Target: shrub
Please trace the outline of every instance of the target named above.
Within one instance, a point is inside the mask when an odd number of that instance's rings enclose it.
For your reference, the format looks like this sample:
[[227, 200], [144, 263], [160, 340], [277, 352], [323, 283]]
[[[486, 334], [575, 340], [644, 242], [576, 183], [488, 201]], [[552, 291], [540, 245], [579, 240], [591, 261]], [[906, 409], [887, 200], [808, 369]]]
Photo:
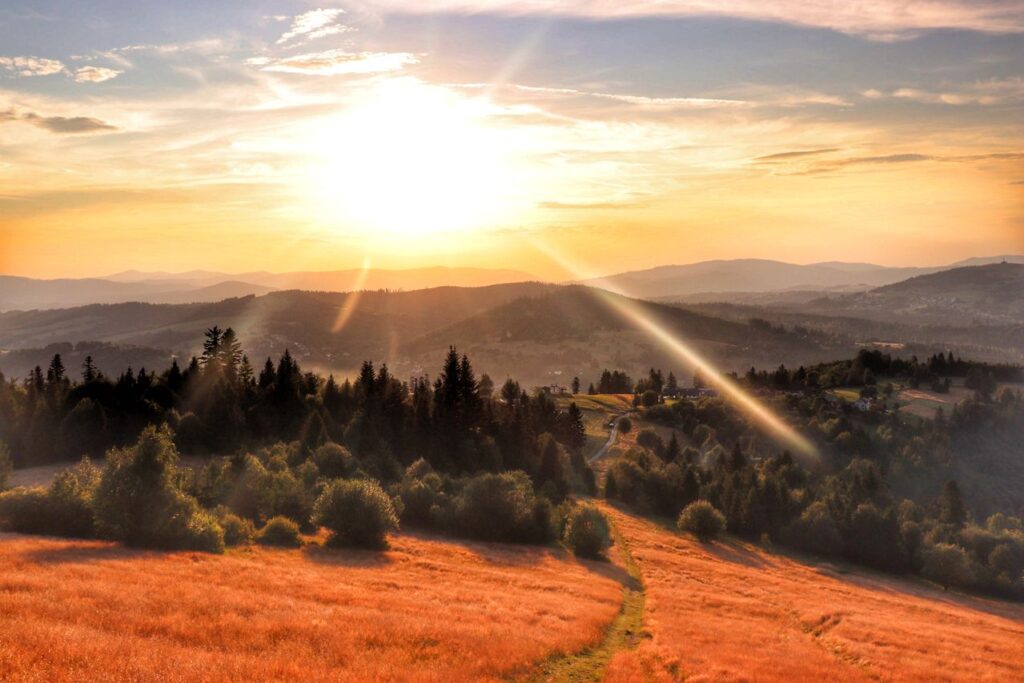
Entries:
[[636, 439], [637, 444], [651, 451], [660, 456], [664, 450], [665, 445], [661, 437], [652, 429], [647, 428], [638, 432]]
[[402, 504], [402, 510], [400, 515], [402, 523], [414, 526], [431, 527], [435, 521], [432, 511], [435, 506], [440, 506], [443, 496], [441, 492], [442, 480], [438, 475], [431, 473], [421, 478], [413, 478], [407, 477], [400, 483], [398, 496]]
[[632, 421], [627, 417], [624, 416], [618, 419], [618, 428], [621, 433], [626, 434], [630, 432], [632, 428]]
[[806, 508], [799, 518], [794, 520], [782, 530], [782, 541], [787, 545], [807, 551], [823, 555], [833, 555], [841, 553], [843, 549], [843, 542], [836, 524], [824, 503], [816, 502]]
[[45, 520], [47, 505], [47, 491], [41, 487], [18, 487], [0, 494], [0, 522], [5, 530], [30, 534], [44, 534], [49, 533]]
[[227, 513], [221, 518], [220, 523], [224, 533], [224, 541], [227, 546], [240, 546], [252, 544], [256, 533], [254, 526], [251, 521], [238, 516], [232, 513]]
[[333, 442], [327, 442], [316, 449], [313, 454], [313, 460], [324, 477], [331, 479], [351, 476], [357, 466], [354, 456], [345, 447]]
[[283, 516], [275, 516], [268, 520], [264, 526], [256, 535], [255, 539], [261, 545], [296, 548], [302, 544], [299, 526], [295, 521]]
[[100, 474], [97, 469], [85, 457], [81, 463], [58, 474], [49, 488], [19, 488], [0, 494], [0, 519], [6, 529], [23, 533], [89, 538], [94, 535], [95, 531], [92, 497]]
[[568, 514], [563, 535], [563, 542], [578, 556], [592, 558], [602, 557], [611, 543], [608, 523], [604, 515], [593, 504], [578, 504]]
[[468, 481], [456, 501], [453, 520], [459, 532], [473, 538], [488, 541], [536, 542], [543, 543], [553, 539], [550, 503], [536, 498], [530, 478], [520, 470], [498, 474], [482, 474]]
[[940, 543], [927, 549], [924, 554], [924, 562], [920, 573], [926, 578], [940, 584], [946, 590], [950, 585], [965, 587], [973, 584], [974, 576], [970, 559], [966, 551], [958, 546], [950, 544]]
[[313, 515], [314, 523], [327, 528], [331, 531], [330, 543], [337, 545], [370, 548], [386, 548], [386, 532], [398, 528], [398, 519], [391, 500], [376, 481], [368, 480], [336, 480], [327, 486], [316, 502]]
[[107, 463], [94, 496], [94, 508], [98, 530], [104, 537], [122, 541], [129, 545], [170, 549], [187, 549], [217, 552], [223, 549], [223, 531], [209, 515], [201, 511], [197, 501], [182, 490], [180, 484], [182, 477], [176, 465], [178, 457], [169, 429], [150, 426], [144, 430], [133, 448], [108, 451]]
[[0, 440], [0, 492], [7, 488], [13, 465], [8, 448], [4, 442]]
[[703, 500], [699, 500], [687, 505], [680, 514], [676, 525], [680, 530], [692, 533], [702, 542], [708, 542], [718, 537], [725, 530], [725, 518], [717, 509], [708, 502]]

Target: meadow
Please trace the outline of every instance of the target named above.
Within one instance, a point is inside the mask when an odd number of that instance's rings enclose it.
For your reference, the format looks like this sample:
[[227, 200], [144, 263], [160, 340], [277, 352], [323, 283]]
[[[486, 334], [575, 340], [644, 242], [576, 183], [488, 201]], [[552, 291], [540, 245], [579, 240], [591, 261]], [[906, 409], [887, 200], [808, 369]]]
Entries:
[[313, 544], [301, 550], [243, 549], [221, 555], [140, 551], [109, 543], [0, 534], [0, 681], [368, 681], [507, 680], [528, 676], [537, 663], [598, 644], [621, 607], [623, 571], [611, 564], [578, 561], [559, 550], [477, 543], [459, 543], [411, 534], [392, 535], [388, 552], [329, 550]]
[[644, 625], [647, 636], [635, 650], [621, 650], [610, 664], [606, 681], [741, 680], [773, 681], [866, 680], [927, 681], [1018, 681], [1024, 664], [1024, 605], [947, 592], [926, 583], [827, 563], [803, 562], [753, 546], [729, 540], [706, 544], [604, 505], [641, 570], [646, 594]]

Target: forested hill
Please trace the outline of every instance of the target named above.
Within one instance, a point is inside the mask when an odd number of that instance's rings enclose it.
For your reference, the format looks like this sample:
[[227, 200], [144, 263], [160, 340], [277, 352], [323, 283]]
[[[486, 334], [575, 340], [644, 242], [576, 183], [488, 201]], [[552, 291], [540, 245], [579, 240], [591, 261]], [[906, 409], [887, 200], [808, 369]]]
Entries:
[[988, 265], [964, 267], [916, 277], [865, 292], [811, 302], [810, 307], [816, 309], [844, 310], [846, 314], [891, 319], [910, 319], [918, 322], [948, 325], [958, 321], [964, 323], [1011, 324], [1024, 322], [1024, 264], [1010, 263], [998, 263]]
[[[479, 356], [482, 370], [538, 383], [592, 373], [610, 365], [641, 373], [653, 362], [679, 365], [646, 334], [637, 331], [603, 299], [611, 295], [588, 287], [522, 283], [477, 288], [442, 288], [404, 292], [367, 292], [352, 294], [293, 291], [231, 299], [212, 304], [166, 305], [140, 304], [94, 305], [72, 309], [0, 313], [0, 348], [23, 350], [0, 355], [0, 371], [23, 377], [33, 365], [49, 362], [43, 350], [49, 344], [88, 341], [165, 350], [186, 358], [198, 352], [203, 331], [212, 326], [232, 327], [246, 342], [246, 351], [255, 362], [288, 348], [303, 364], [339, 372], [355, 369], [364, 358], [391, 363], [396, 372], [413, 373], [453, 343]], [[654, 303], [632, 303], [729, 370], [743, 370], [751, 364], [796, 364], [829, 358], [850, 349], [836, 347], [822, 336], [765, 325], [730, 321]], [[29, 349], [39, 349], [37, 361], [25, 367]]]

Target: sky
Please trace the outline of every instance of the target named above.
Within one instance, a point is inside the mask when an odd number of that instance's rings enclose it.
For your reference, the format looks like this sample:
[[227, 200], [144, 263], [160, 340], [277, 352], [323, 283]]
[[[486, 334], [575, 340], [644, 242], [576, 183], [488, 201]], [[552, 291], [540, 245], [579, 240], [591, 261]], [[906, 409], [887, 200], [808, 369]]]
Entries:
[[914, 265], [946, 264], [966, 257], [1024, 252], [1024, 4], [1016, 0], [578, 0], [395, 0], [343, 2], [193, 1], [6, 0], [0, 8], [0, 272], [35, 277], [100, 276], [123, 270], [283, 271], [440, 265], [519, 269], [547, 279], [577, 272], [606, 273], [717, 258], [768, 258], [801, 263], [835, 260]]

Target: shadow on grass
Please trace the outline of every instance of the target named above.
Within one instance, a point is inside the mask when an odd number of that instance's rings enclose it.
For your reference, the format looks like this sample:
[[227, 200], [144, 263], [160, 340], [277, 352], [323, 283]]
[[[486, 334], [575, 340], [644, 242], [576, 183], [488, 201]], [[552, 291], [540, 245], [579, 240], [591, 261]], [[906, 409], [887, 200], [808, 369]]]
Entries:
[[393, 562], [392, 558], [388, 556], [387, 549], [368, 549], [348, 548], [325, 545], [310, 545], [303, 548], [301, 552], [306, 559], [319, 564], [340, 567], [347, 567], [370, 568], [387, 566]]

